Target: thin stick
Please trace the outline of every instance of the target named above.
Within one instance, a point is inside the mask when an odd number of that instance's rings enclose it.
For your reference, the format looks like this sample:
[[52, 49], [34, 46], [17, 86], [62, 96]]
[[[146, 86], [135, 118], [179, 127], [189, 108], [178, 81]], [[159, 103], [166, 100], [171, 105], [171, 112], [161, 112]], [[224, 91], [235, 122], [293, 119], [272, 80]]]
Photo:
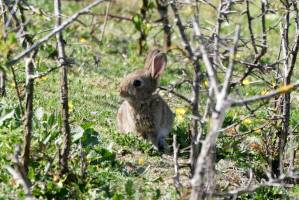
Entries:
[[[25, 111], [23, 116], [24, 136], [22, 158], [22, 162], [25, 172], [27, 174], [30, 160], [30, 154], [31, 140], [33, 125], [33, 112], [34, 106], [33, 102], [34, 96], [34, 80], [29, 78], [34, 74], [35, 68], [35, 58], [37, 54], [38, 50], [36, 50], [31, 53], [25, 56], [25, 75], [26, 79], [25, 88], [26, 88], [25, 95]], [[25, 45], [24, 48], [28, 47], [28, 46], [32, 45], [32, 39], [31, 35], [27, 34], [27, 29], [26, 18], [23, 7], [22, 8], [21, 2], [18, 6], [20, 13], [20, 21], [15, 14], [13, 15], [15, 20], [19, 20], [19, 24], [20, 26], [19, 30], [21, 33], [19, 38], [19, 42], [21, 45]]]
[[3, 37], [5, 40], [7, 36], [6, 27], [5, 25], [7, 21], [7, 17], [3, 2], [1, 1], [3, 0], [0, 0], [0, 7], [2, 14], [3, 21], [3, 25], [2, 29], [3, 27], [2, 34], [3, 32]]
[[221, 92], [222, 95], [226, 97], [229, 92], [229, 85], [233, 72], [234, 63], [236, 52], [237, 46], [240, 36], [240, 25], [237, 25], [236, 29], [236, 33], [235, 34], [233, 47], [231, 49], [229, 61], [228, 68], [225, 77], [222, 91]]
[[257, 46], [256, 45], [255, 39], [252, 27], [252, 22], [253, 18], [250, 13], [250, 9], [249, 0], [246, 0], [246, 12], [248, 24], [248, 28], [250, 33], [251, 43], [253, 47], [255, 54], [258, 54]]
[[48, 41], [48, 40], [59, 32], [60, 32], [64, 29], [69, 25], [75, 21], [80, 16], [84, 14], [88, 14], [91, 8], [92, 8], [105, 1], [107, 0], [97, 0], [92, 3], [79, 11], [67, 19], [59, 26], [54, 29], [48, 34], [46, 36], [39, 40], [31, 46], [21, 53], [15, 57], [15, 58], [8, 62], [8, 65], [12, 65], [17, 63], [18, 62], [34, 50], [44, 43]]
[[192, 104], [192, 101], [188, 99], [188, 98], [177, 92], [176, 92], [172, 89], [165, 88], [160, 86], [159, 89], [164, 90], [180, 98], [189, 104]]
[[5, 167], [11, 175], [16, 182], [17, 183], [21, 185], [22, 185], [25, 195], [25, 199], [28, 200], [32, 200], [36, 199], [32, 196], [31, 189], [31, 184], [28, 178], [26, 177], [26, 173], [21, 162], [20, 163], [19, 157], [20, 151], [20, 147], [17, 145], [14, 150], [14, 153], [12, 157], [12, 162], [14, 166], [14, 167], [9, 166], [5, 166]]
[[[56, 35], [58, 55], [59, 66], [61, 67], [61, 72], [60, 70], [61, 75], [60, 90], [61, 105], [62, 127], [61, 131], [63, 139], [63, 145], [59, 155], [60, 173], [60, 174], [64, 174], [69, 171], [68, 164], [68, 159], [70, 150], [71, 142], [69, 119], [68, 94], [68, 83], [67, 72], [68, 64], [66, 61], [65, 45], [64, 44], [62, 32], [58, 32]], [[61, 1], [59, 0], [55, 0], [54, 3], [54, 8], [56, 19], [56, 28], [60, 26], [61, 26]]]
[[269, 181], [262, 183], [256, 184], [252, 184], [252, 173], [251, 171], [250, 176], [248, 183], [244, 187], [233, 190], [227, 192], [221, 193], [213, 193], [212, 195], [216, 197], [229, 197], [227, 196], [237, 197], [242, 194], [244, 193], [253, 192], [262, 187], [270, 186], [281, 187], [281, 186], [288, 187], [293, 186], [285, 183], [283, 182], [290, 179], [294, 179], [298, 180], [299, 178], [298, 174], [282, 174], [279, 178], [275, 179], [270, 179]]
[[181, 185], [180, 180], [179, 168], [178, 159], [179, 145], [177, 143], [177, 135], [175, 134], [173, 134], [173, 154], [174, 170], [174, 176], [173, 178], [175, 187], [177, 190], [182, 187], [182, 183]]
[[198, 156], [199, 150], [198, 143], [197, 145], [198, 131], [198, 127], [200, 116], [198, 109], [199, 105], [199, 97], [200, 83], [200, 79], [202, 74], [200, 70], [200, 65], [198, 61], [198, 57], [195, 55], [187, 36], [185, 32], [184, 26], [180, 17], [179, 12], [176, 6], [176, 1], [174, 0], [175, 1], [171, 1], [170, 5], [174, 14], [174, 16], [176, 23], [177, 27], [178, 27], [181, 39], [184, 45], [184, 47], [187, 52], [188, 57], [192, 62], [194, 73], [193, 71], [192, 93], [192, 99], [191, 103], [192, 111], [192, 115], [195, 116], [191, 121], [191, 137], [192, 135], [191, 142], [190, 160], [191, 168], [191, 174], [193, 175], [195, 168], [196, 160]]
[[18, 86], [18, 81], [17, 83], [15, 71], [13, 66], [11, 66], [11, 71], [13, 76], [12, 76], [13, 78], [14, 86], [17, 94], [19, 106], [20, 111], [23, 117], [24, 113], [23, 107], [22, 105], [22, 101], [20, 93]]
[[108, 16], [111, 4], [111, 1], [109, 1], [106, 8], [105, 18], [104, 21], [103, 28], [100, 38], [99, 42], [100, 41], [102, 41], [104, 36], [105, 31], [108, 20]]
[[[132, 21], [132, 17], [122, 16], [117, 15], [108, 13], [107, 16], [108, 18], [122, 20], [128, 21]], [[104, 13], [99, 14], [90, 12], [88, 14], [92, 15], [93, 16], [104, 16], [105, 18], [106, 14]]]
[[156, 0], [157, 8], [158, 11], [161, 18], [162, 24], [163, 24], [164, 38], [164, 43], [163, 47], [165, 52], [168, 50], [171, 45], [171, 28], [169, 23], [168, 14], [168, 5], [166, 0]]
[[297, 81], [297, 82], [293, 84], [289, 84], [289, 85], [278, 89], [275, 91], [269, 92], [268, 94], [264, 95], [259, 95], [251, 97], [244, 99], [230, 99], [232, 107], [233, 106], [239, 106], [248, 104], [263, 100], [266, 100], [279, 95], [281, 94], [288, 93], [298, 88], [299, 86], [299, 81]]

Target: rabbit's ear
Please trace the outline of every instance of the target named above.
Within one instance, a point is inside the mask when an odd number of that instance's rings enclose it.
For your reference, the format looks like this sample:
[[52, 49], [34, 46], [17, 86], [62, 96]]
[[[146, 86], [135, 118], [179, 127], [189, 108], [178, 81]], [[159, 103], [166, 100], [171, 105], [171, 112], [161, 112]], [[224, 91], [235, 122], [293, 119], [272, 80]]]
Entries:
[[145, 61], [145, 68], [148, 69], [151, 67], [151, 63], [154, 56], [160, 53], [160, 50], [158, 49], [154, 49], [152, 50], [147, 53], [147, 55]]
[[152, 57], [150, 65], [148, 69], [150, 73], [150, 75], [154, 78], [158, 78], [163, 72], [166, 66], [167, 60], [166, 55], [164, 53], [160, 53], [160, 52], [158, 53]]

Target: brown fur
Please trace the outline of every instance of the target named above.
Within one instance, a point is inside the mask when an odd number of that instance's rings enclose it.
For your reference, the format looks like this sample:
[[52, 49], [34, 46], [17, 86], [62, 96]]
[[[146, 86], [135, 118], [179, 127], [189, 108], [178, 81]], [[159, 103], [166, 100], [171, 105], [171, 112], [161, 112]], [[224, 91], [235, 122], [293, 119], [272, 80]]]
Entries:
[[[166, 102], [157, 94], [155, 92], [158, 86], [158, 78], [162, 73], [166, 65], [166, 56], [158, 50], [153, 50], [147, 56], [144, 69], [137, 70], [125, 77], [121, 83], [120, 88], [120, 94], [125, 100], [121, 105], [118, 111], [117, 118], [117, 124], [119, 131], [123, 133], [134, 132], [138, 133], [143, 137], [150, 140], [157, 149], [163, 151], [165, 144], [165, 139], [168, 135], [172, 127], [174, 116]], [[140, 86], [134, 85], [134, 81], [139, 81]]]

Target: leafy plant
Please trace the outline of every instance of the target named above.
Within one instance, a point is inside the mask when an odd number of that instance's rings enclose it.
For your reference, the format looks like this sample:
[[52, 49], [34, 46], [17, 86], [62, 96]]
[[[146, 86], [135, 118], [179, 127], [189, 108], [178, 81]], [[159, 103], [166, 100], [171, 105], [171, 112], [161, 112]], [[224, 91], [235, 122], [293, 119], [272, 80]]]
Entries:
[[238, 199], [243, 200], [260, 200], [269, 199], [273, 200], [286, 199], [286, 200], [290, 199], [285, 189], [284, 189], [280, 187], [262, 187], [258, 189], [253, 193], [251, 194], [245, 194], [241, 195]]

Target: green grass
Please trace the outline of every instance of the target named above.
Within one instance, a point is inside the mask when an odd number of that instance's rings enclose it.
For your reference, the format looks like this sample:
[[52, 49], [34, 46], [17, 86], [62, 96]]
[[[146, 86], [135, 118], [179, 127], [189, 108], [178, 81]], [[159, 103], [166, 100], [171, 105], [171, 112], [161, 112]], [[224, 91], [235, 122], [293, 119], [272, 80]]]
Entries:
[[[124, 135], [117, 132], [115, 120], [118, 107], [122, 101], [118, 94], [118, 85], [124, 76], [135, 69], [143, 67], [144, 55], [138, 55], [137, 40], [139, 36], [131, 22], [110, 20], [108, 21], [103, 41], [99, 42], [100, 26], [103, 21], [99, 17], [100, 23], [95, 27], [90, 27], [91, 16], [81, 16], [79, 22], [74, 23], [64, 31], [67, 54], [74, 63], [68, 70], [69, 86], [70, 116], [73, 138], [73, 143], [69, 161], [72, 174], [68, 179], [58, 176], [57, 159], [57, 145], [61, 144], [60, 128], [61, 122], [60, 113], [59, 81], [60, 83], [59, 71], [55, 71], [45, 78], [36, 80], [35, 85], [34, 108], [35, 112], [31, 154], [31, 163], [28, 176], [33, 184], [33, 194], [40, 198], [51, 199], [175, 199], [180, 198], [173, 185], [173, 167], [171, 153], [162, 155], [153, 149], [150, 143], [133, 134]], [[237, 167], [244, 170], [252, 167], [256, 173], [261, 173], [261, 168], [267, 164], [262, 152], [250, 147], [250, 139], [259, 141], [273, 129], [266, 128], [259, 131], [254, 131], [256, 127], [262, 126], [271, 113], [267, 112], [267, 108], [264, 106], [253, 114], [246, 108], [231, 108], [226, 115], [224, 126], [229, 126], [235, 123], [239, 124], [238, 128], [241, 134], [246, 133], [243, 137], [227, 137], [228, 132], [224, 131], [217, 144], [217, 160], [223, 159], [234, 160]], [[0, 100], [0, 168], [0, 199], [8, 199], [25, 198], [22, 189], [11, 178], [4, 166], [11, 164], [10, 157], [16, 144], [22, 144], [22, 130], [21, 119], [11, 75], [8, 72], [8, 96]], [[192, 66], [188, 60], [183, 57], [179, 51], [171, 51], [168, 55], [168, 66], [161, 80], [161, 85], [165, 87], [179, 80], [183, 76], [188, 79], [192, 79]], [[189, 133], [191, 114], [186, 103], [172, 95], [165, 92], [161, 92], [174, 112], [178, 108], [185, 108], [187, 113], [183, 115], [183, 121], [176, 118], [173, 130], [178, 136], [178, 141], [182, 149], [188, 147], [190, 142]], [[42, 72], [57, 65], [55, 58], [55, 38], [41, 46], [37, 60], [37, 71]], [[237, 96], [252, 96], [271, 89], [271, 85], [257, 82], [249, 85], [238, 85], [231, 93]], [[262, 188], [252, 195], [244, 195], [239, 199], [262, 199], [267, 196], [277, 200], [285, 194], [285, 190], [278, 188]], [[136, 12], [139, 6], [129, 6], [127, 1], [121, 1], [120, 5], [113, 5], [110, 12], [128, 15]], [[53, 27], [53, 20], [47, 21], [42, 17], [37, 17], [28, 31], [34, 33], [42, 29], [47, 29]], [[148, 43], [149, 47], [161, 47], [163, 42], [159, 27], [154, 27], [150, 32]], [[88, 2], [71, 2], [63, 1], [63, 11], [67, 17], [82, 7]], [[244, 24], [246, 19], [244, 15], [236, 14], [232, 19], [232, 23], [226, 26], [222, 34], [233, 33], [234, 22], [240, 22]], [[45, 12], [50, 14], [54, 6], [48, 1], [30, 1], [38, 7], [42, 7]], [[21, 89], [24, 84], [24, 63], [20, 63], [15, 66]], [[200, 96], [200, 111], [203, 115], [207, 98], [206, 91], [201, 91]], [[291, 126], [297, 126], [299, 109], [293, 104]], [[176, 90], [185, 96], [190, 97], [191, 85], [185, 84]], [[274, 29], [269, 38], [270, 45], [277, 46], [278, 42], [278, 34]], [[264, 62], [271, 60], [276, 56], [278, 49], [270, 48]], [[188, 183], [188, 169], [183, 167], [181, 177], [184, 184]], [[181, 153], [179, 160], [183, 163], [187, 163], [188, 153]], [[176, 31], [173, 36], [175, 45], [182, 46]], [[249, 82], [261, 80], [257, 75], [253, 75], [248, 78]], [[104, 13], [105, 6], [100, 6], [93, 11], [97, 13]], [[263, 77], [273, 83], [274, 75], [269, 73]], [[245, 59], [250, 59], [246, 53], [250, 48], [243, 50], [240, 56]], [[243, 67], [236, 65], [236, 75], [244, 71]], [[261, 106], [260, 102], [249, 106], [253, 110]], [[290, 190], [290, 195], [298, 194], [298, 187]], [[46, 174], [45, 167], [54, 159], [53, 163]], [[204, 27], [211, 28], [213, 24], [206, 22]], [[203, 11], [209, 13], [206, 17], [214, 17], [213, 12]], [[185, 189], [181, 195], [189, 194], [189, 189]], [[187, 17], [189, 12], [183, 10], [182, 14]], [[253, 29], [260, 34], [260, 26]], [[158, 18], [157, 13], [153, 13], [152, 19]], [[40, 33], [36, 38], [40, 38], [47, 33]], [[250, 122], [244, 123], [244, 118], [250, 118]], [[91, 28], [95, 28], [95, 33], [90, 35]], [[248, 38], [248, 32], [244, 31], [243, 36]], [[201, 83], [204, 90], [205, 78]], [[208, 123], [202, 129], [208, 130]], [[171, 145], [172, 139], [166, 141]], [[222, 73], [218, 78], [223, 79]], [[157, 34], [155, 41], [153, 34]], [[268, 23], [273, 22], [269, 19]]]
[[[70, 168], [73, 174], [70, 181], [58, 176], [57, 161], [57, 149], [56, 145], [61, 143], [61, 138], [58, 133], [61, 122], [60, 116], [59, 83], [60, 79], [58, 71], [55, 71], [45, 78], [37, 80], [35, 86], [34, 107], [35, 105], [34, 129], [31, 152], [32, 158], [28, 176], [33, 184], [33, 194], [44, 198], [97, 199], [133, 199], [159, 199], [166, 196], [176, 199], [177, 195], [172, 184], [172, 164], [171, 156], [162, 159], [161, 155], [152, 148], [151, 144], [135, 135], [122, 135], [116, 131], [115, 121], [117, 109], [122, 100], [118, 95], [118, 85], [123, 76], [137, 68], [143, 67], [144, 57], [136, 55], [136, 44], [132, 42], [133, 38], [127, 38], [124, 34], [117, 35], [111, 34], [113, 29], [118, 29], [122, 24], [109, 21], [106, 35], [101, 43], [95, 42], [89, 34], [90, 28], [75, 24], [71, 25], [63, 34], [67, 43], [67, 55], [77, 63], [70, 67], [69, 74], [70, 118], [74, 142], [71, 149]], [[13, 145], [22, 143], [22, 129], [21, 122], [13, 117], [7, 119], [1, 129], [0, 137], [3, 142], [0, 146], [1, 151], [8, 155], [13, 154]], [[10, 164], [9, 156], [1, 156], [1, 176], [0, 198], [11, 199], [24, 197], [21, 187], [12, 182], [4, 166]], [[53, 57], [55, 53], [55, 43], [53, 39], [41, 47], [37, 60], [37, 70], [41, 72], [57, 65]], [[10, 112], [17, 109], [16, 99], [11, 76], [8, 78], [8, 97], [2, 100], [5, 108], [1, 106], [1, 116], [4, 116], [4, 111]], [[79, 9], [82, 5], [68, 2], [64, 13], [72, 13]], [[38, 23], [29, 30], [33, 33], [41, 28], [45, 29], [51, 27], [52, 22]], [[23, 83], [23, 62], [16, 66], [19, 81]], [[48, 12], [52, 12], [52, 5], [45, 2], [36, 1], [36, 6], [46, 5], [43, 9]], [[164, 85], [168, 84], [171, 77], [167, 71], [162, 81]], [[46, 165], [55, 157], [49, 172], [45, 174]], [[131, 32], [134, 31], [131, 23], [125, 22]], [[91, 19], [83, 16], [79, 19], [83, 21]], [[81, 171], [82, 164], [86, 166], [83, 175]], [[95, 56], [99, 58], [98, 66], [94, 61]], [[84, 160], [80, 160], [82, 154], [86, 155]], [[100, 7], [99, 12], [104, 10]]]

